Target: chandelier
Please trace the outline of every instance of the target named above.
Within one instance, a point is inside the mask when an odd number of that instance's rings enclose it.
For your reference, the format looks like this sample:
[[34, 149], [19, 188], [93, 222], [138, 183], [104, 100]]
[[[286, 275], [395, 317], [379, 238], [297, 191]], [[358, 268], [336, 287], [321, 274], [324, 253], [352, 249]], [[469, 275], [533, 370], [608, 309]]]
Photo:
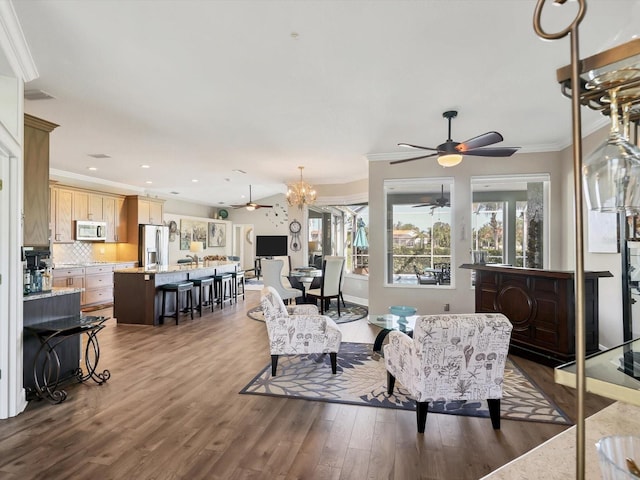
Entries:
[[297, 206], [300, 210], [306, 205], [312, 205], [316, 200], [316, 191], [310, 184], [303, 180], [303, 176], [302, 171], [304, 167], [299, 165], [300, 173], [300, 179], [299, 181], [288, 186], [287, 196], [287, 200], [290, 206]]

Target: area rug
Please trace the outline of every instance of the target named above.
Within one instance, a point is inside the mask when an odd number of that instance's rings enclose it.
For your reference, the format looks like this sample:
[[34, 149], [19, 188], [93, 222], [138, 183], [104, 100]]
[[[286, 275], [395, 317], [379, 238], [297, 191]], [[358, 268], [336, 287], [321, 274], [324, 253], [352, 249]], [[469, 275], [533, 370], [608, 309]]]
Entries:
[[245, 286], [246, 290], [262, 290], [264, 287], [263, 281], [258, 279], [254, 277], [250, 278], [245, 278]]
[[[368, 308], [364, 306], [359, 305], [349, 302], [345, 302], [345, 306], [340, 306], [340, 315], [339, 317], [335, 301], [332, 304], [330, 309], [324, 311], [324, 315], [331, 317], [335, 322], [339, 324], [351, 322], [366, 317], [368, 314]], [[264, 317], [260, 305], [247, 311], [247, 316], [252, 319], [259, 321], [264, 321]]]
[[[383, 359], [376, 360], [377, 355], [372, 355], [372, 344], [342, 342], [338, 355], [338, 371], [336, 375], [331, 374], [329, 355], [314, 354], [295, 356], [280, 356], [277, 376], [272, 378], [270, 363], [239, 393], [272, 396], [407, 410], [415, 410], [415, 403], [397, 382], [393, 396], [386, 394], [386, 371]], [[569, 417], [542, 392], [520, 369], [511, 358], [507, 360], [501, 405], [501, 418], [506, 419], [572, 425]], [[487, 401], [469, 401], [465, 402], [433, 402], [429, 407], [429, 412], [481, 417], [489, 417]]]

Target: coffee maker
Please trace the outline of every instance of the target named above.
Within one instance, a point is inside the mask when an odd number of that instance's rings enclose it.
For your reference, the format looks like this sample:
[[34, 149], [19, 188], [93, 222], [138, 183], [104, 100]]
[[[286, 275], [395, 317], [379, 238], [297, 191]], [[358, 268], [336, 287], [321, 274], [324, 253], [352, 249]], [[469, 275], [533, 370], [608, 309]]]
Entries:
[[42, 248], [30, 247], [22, 247], [23, 274], [23, 290], [24, 294], [44, 292], [51, 290], [52, 282], [52, 278], [50, 254], [50, 250]]

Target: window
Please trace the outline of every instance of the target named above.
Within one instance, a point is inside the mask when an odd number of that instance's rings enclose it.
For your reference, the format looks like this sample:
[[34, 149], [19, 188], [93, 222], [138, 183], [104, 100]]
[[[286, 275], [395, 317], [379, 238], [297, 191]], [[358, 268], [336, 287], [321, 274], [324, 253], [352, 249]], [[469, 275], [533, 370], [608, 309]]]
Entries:
[[443, 179], [403, 179], [385, 180], [384, 185], [386, 203], [387, 227], [386, 249], [387, 255], [387, 284], [440, 286], [451, 284], [451, 238], [452, 212], [451, 205], [453, 178]]
[[471, 181], [473, 199], [472, 208], [472, 250], [484, 251], [486, 263], [496, 263], [531, 268], [546, 268], [548, 255], [545, 247], [548, 194], [549, 174], [512, 177], [474, 177]]
[[309, 265], [322, 266], [322, 260], [325, 255], [337, 255], [346, 257], [345, 271], [368, 276], [368, 240], [369, 236], [368, 227], [369, 222], [368, 205], [364, 204], [357, 205], [314, 207], [309, 209], [308, 239]]

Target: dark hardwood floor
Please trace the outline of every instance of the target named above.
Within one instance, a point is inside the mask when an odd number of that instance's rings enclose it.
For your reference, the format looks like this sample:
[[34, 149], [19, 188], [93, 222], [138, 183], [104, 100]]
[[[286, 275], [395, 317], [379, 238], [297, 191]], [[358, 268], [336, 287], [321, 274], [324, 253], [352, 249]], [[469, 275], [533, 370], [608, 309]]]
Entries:
[[[110, 319], [100, 335], [101, 367], [111, 370], [111, 379], [102, 386], [89, 383], [67, 385], [68, 399], [58, 406], [42, 401], [32, 401], [26, 411], [14, 418], [0, 421], [0, 478], [5, 480], [45, 478], [50, 479], [372, 479], [477, 479], [568, 428], [558, 425], [503, 420], [501, 431], [493, 431], [489, 419], [429, 414], [425, 435], [417, 435], [414, 412], [237, 394], [270, 359], [265, 324], [249, 319], [244, 312], [259, 302], [259, 292], [249, 290], [246, 301], [191, 320], [185, 316], [177, 326], [170, 321], [159, 327], [121, 325]], [[574, 390], [554, 384], [552, 369], [520, 358], [517, 362], [570, 416], [574, 416]], [[377, 331], [363, 320], [341, 325], [345, 341], [372, 342]], [[586, 412], [589, 416], [612, 402], [587, 394]]]

